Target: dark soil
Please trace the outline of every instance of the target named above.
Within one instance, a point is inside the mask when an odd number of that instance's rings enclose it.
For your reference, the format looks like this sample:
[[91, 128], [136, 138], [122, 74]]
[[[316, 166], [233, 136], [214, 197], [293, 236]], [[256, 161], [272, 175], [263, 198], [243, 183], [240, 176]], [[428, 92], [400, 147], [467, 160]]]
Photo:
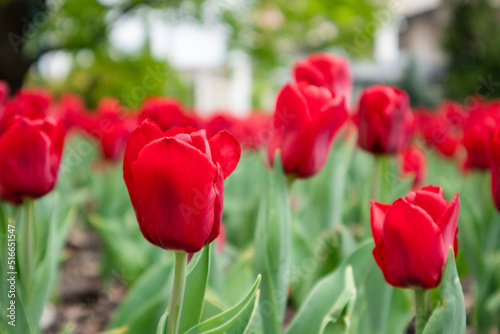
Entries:
[[109, 321], [113, 312], [125, 296], [126, 288], [118, 278], [114, 278], [105, 286], [101, 278], [100, 272], [99, 255], [101, 251], [100, 241], [96, 233], [90, 230], [84, 231], [80, 224], [76, 224], [69, 236], [67, 244], [63, 252], [66, 258], [62, 267], [62, 273], [57, 288], [56, 294], [58, 299], [56, 303], [57, 307], [50, 305], [46, 308], [42, 321], [44, 329], [43, 334], [56, 334], [62, 332], [70, 334], [92, 334], [102, 332]]

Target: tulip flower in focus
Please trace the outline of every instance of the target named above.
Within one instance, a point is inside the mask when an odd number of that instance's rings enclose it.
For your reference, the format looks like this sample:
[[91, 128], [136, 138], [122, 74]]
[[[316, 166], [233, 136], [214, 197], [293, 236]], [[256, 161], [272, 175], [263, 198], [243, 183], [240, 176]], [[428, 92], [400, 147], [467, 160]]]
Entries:
[[500, 127], [497, 127], [494, 131], [492, 135], [490, 140], [491, 154], [491, 189], [493, 200], [498, 211], [500, 211]]
[[463, 125], [463, 129], [464, 135], [463, 140], [463, 144], [467, 152], [467, 158], [465, 162], [465, 168], [470, 169], [488, 169], [490, 166], [490, 141], [494, 130], [499, 123], [500, 125], [500, 102], [496, 101], [497, 102], [481, 103], [475, 108], [471, 110]]
[[296, 83], [305, 82], [311, 85], [322, 87], [329, 89], [333, 95], [344, 97], [344, 101], [349, 107], [351, 99], [353, 82], [349, 62], [346, 58], [326, 53], [312, 54], [305, 60], [296, 63], [293, 70]]
[[363, 149], [376, 154], [395, 154], [407, 147], [412, 130], [413, 116], [410, 107], [408, 95], [405, 92], [394, 87], [383, 85], [374, 85], [364, 90], [361, 95], [355, 120], [358, 126], [358, 138], [359, 144]]
[[272, 164], [276, 150], [279, 150], [285, 173], [303, 178], [312, 176], [319, 172], [325, 163], [335, 136], [346, 121], [348, 117], [343, 97], [336, 97], [326, 88], [309, 85], [305, 83], [296, 84], [290, 83], [282, 87], [277, 99], [274, 117], [274, 132], [268, 146], [268, 157]]
[[164, 249], [187, 252], [198, 252], [204, 246], [212, 242], [219, 234], [222, 215], [224, 188], [224, 180], [236, 168], [241, 152], [240, 145], [234, 136], [224, 130], [210, 139], [206, 137], [205, 130], [197, 131], [193, 128], [175, 128], [164, 132], [153, 122], [146, 120], [131, 135], [126, 148], [123, 168], [125, 180], [141, 231], [146, 239], [153, 244]]
[[400, 168], [401, 172], [404, 177], [410, 176], [415, 177], [411, 188], [414, 190], [420, 189], [427, 176], [427, 159], [426, 155], [424, 151], [415, 146], [410, 146], [402, 152], [400, 156]]
[[40, 99], [36, 96], [19, 92], [13, 100], [9, 101], [4, 113], [0, 120], [0, 197], [15, 203], [21, 203], [24, 198], [38, 198], [48, 193], [55, 186], [62, 154], [65, 131], [61, 122], [49, 116], [43, 115], [47, 106], [45, 96]]
[[414, 288], [431, 289], [439, 285], [445, 266], [449, 249], [453, 248], [456, 258], [457, 250], [457, 223], [460, 207], [458, 194], [449, 202], [444, 198], [443, 191], [440, 187], [428, 186], [419, 191], [409, 193], [405, 198], [399, 198], [391, 204], [383, 204], [371, 200], [371, 228], [375, 243], [373, 255], [387, 282], [391, 285], [401, 288]]

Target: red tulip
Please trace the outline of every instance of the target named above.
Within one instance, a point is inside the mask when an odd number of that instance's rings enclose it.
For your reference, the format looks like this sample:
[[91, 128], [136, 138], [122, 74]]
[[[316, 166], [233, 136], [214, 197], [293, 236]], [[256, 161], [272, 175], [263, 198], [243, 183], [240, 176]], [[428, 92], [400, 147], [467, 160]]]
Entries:
[[490, 140], [493, 132], [497, 125], [500, 124], [500, 105], [494, 102], [487, 104], [481, 104], [476, 108], [470, 111], [470, 113], [463, 125], [463, 129], [464, 135], [463, 140], [463, 144], [467, 152], [467, 159], [465, 163], [465, 168], [488, 169], [490, 166]]
[[115, 161], [121, 158], [127, 142], [128, 138], [133, 130], [137, 127], [137, 119], [135, 115], [126, 115], [118, 101], [112, 98], [103, 98], [98, 105], [97, 112], [93, 115], [89, 115], [81, 121], [81, 127], [98, 140], [100, 145], [103, 157], [108, 160]]
[[408, 95], [404, 92], [394, 87], [382, 85], [374, 85], [362, 92], [359, 103], [358, 110], [355, 120], [358, 126], [359, 137], [359, 143], [362, 148], [373, 153], [380, 154], [393, 154], [399, 152], [407, 146], [411, 134], [413, 118], [409, 103]]
[[140, 109], [139, 122], [141, 123], [148, 118], [154, 122], [164, 131], [168, 130], [175, 127], [183, 127], [188, 126], [199, 127], [199, 122], [194, 115], [189, 115], [183, 112], [181, 103], [177, 100], [172, 98], [158, 97], [152, 97], [145, 100]]
[[0, 197], [15, 203], [21, 203], [25, 197], [38, 198], [48, 193], [54, 186], [56, 182], [61, 158], [65, 131], [62, 123], [49, 117], [31, 119], [26, 116], [15, 114], [8, 119], [0, 131]]
[[58, 103], [54, 108], [54, 112], [62, 121], [66, 129], [69, 130], [76, 126], [85, 127], [81, 124], [84, 124], [88, 116], [86, 113], [86, 108], [84, 100], [80, 96], [69, 93], [64, 93]]
[[463, 134], [461, 132], [461, 128], [452, 125], [451, 121], [447, 119], [445, 115], [439, 112], [435, 113], [428, 111], [419, 111], [415, 113], [415, 130], [421, 135], [428, 145], [436, 149], [440, 153], [446, 157], [450, 157], [454, 156], [461, 142]]
[[232, 126], [232, 132], [238, 139], [242, 145], [244, 147], [248, 149], [257, 150], [266, 146], [272, 134], [272, 119], [271, 115], [259, 113], [255, 113], [239, 120]]
[[205, 130], [196, 131], [192, 128], [176, 128], [164, 132], [153, 122], [147, 120], [131, 134], [126, 148], [123, 168], [125, 180], [141, 231], [146, 239], [153, 244], [164, 249], [191, 252], [196, 252], [219, 236], [222, 215], [224, 186], [224, 180], [236, 167], [240, 157], [241, 151], [238, 141], [229, 133], [224, 131], [207, 140]]
[[491, 189], [493, 200], [498, 211], [500, 211], [500, 127], [497, 127], [494, 131], [492, 135], [490, 140], [491, 154]]
[[405, 150], [403, 151], [400, 157], [400, 165], [401, 171], [403, 176], [413, 176], [414, 180], [411, 188], [415, 190], [420, 189], [427, 176], [427, 159], [426, 155], [424, 151], [415, 146], [410, 146]]
[[30, 119], [41, 119], [46, 117], [49, 111], [49, 107], [51, 103], [52, 97], [49, 91], [39, 88], [24, 88], [26, 89], [19, 90], [11, 100], [6, 101], [3, 108], [3, 112], [0, 116], [0, 126], [5, 126], [8, 120], [15, 115], [24, 116]]
[[329, 89], [334, 96], [343, 96], [347, 105], [350, 105], [353, 81], [348, 60], [345, 58], [326, 53], [312, 54], [305, 60], [296, 63], [294, 67], [294, 74], [296, 83], [305, 82], [311, 85], [322, 87]]
[[268, 156], [272, 164], [276, 150], [279, 150], [285, 173], [304, 178], [311, 176], [319, 172], [325, 163], [335, 135], [344, 124], [348, 117], [343, 97], [335, 97], [325, 88], [308, 85], [304, 83], [298, 84], [291, 83], [284, 86], [278, 95], [274, 117], [274, 132], [268, 146]]
[[395, 287], [431, 289], [439, 285], [444, 269], [449, 248], [453, 247], [456, 257], [457, 249], [457, 223], [460, 207], [458, 194], [449, 202], [444, 198], [442, 188], [433, 186], [428, 186], [419, 191], [410, 193], [404, 198], [399, 198], [390, 205], [371, 201], [371, 228], [375, 243], [373, 255], [387, 282]]

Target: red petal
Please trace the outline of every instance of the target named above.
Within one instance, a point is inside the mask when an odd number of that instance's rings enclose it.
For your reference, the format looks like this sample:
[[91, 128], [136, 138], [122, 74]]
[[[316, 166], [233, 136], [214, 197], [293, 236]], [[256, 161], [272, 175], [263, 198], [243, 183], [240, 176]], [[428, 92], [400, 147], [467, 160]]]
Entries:
[[372, 233], [376, 245], [383, 244], [383, 226], [386, 214], [391, 205], [377, 202], [370, 200], [370, 213], [371, 219], [370, 221]]
[[450, 201], [443, 214], [437, 223], [437, 225], [441, 231], [443, 240], [443, 253], [447, 254], [450, 247], [454, 247], [455, 257], [457, 250], [456, 246], [457, 242], [456, 240], [457, 230], [457, 224], [460, 208], [460, 201], [458, 195], [459, 194], [455, 194], [454, 199]]
[[413, 192], [406, 196], [406, 200], [410, 203], [419, 207], [426, 211], [431, 217], [436, 224], [443, 214], [448, 204], [442, 193], [438, 193], [433, 190], [437, 190], [432, 188], [432, 191], [428, 191], [429, 187], [424, 187], [421, 191]]
[[402, 199], [398, 199], [387, 211], [383, 229], [384, 242], [386, 254], [388, 273], [394, 281], [398, 287], [420, 287], [426, 289], [436, 287], [439, 283], [444, 269], [447, 253], [443, 253], [443, 243], [441, 232], [430, 216], [423, 209], [408, 203]]
[[135, 129], [130, 136], [127, 143], [124, 156], [123, 169], [124, 179], [133, 205], [137, 216], [137, 219], [140, 220], [140, 208], [138, 204], [134, 179], [131, 168], [131, 164], [136, 161], [140, 152], [144, 147], [146, 145], [152, 141], [164, 137], [163, 133], [156, 123], [155, 123], [147, 119], [142, 124], [142, 125]]
[[187, 252], [197, 252], [203, 247], [212, 233], [214, 222], [215, 203], [217, 196], [213, 186], [216, 175], [216, 166], [203, 154], [195, 148], [174, 138], [169, 137], [156, 140], [145, 146], [140, 153], [138, 159], [132, 163], [131, 167], [136, 188], [138, 204], [141, 212], [139, 223], [143, 235], [154, 244], [162, 248], [172, 250], [181, 250]]
[[224, 179], [228, 176], [233, 172], [237, 165], [239, 161], [241, 154], [241, 149], [240, 145], [238, 141], [233, 135], [228, 132], [224, 130], [225, 131], [220, 132], [210, 139], [209, 142], [210, 147], [212, 156], [212, 161], [221, 165], [223, 173]]

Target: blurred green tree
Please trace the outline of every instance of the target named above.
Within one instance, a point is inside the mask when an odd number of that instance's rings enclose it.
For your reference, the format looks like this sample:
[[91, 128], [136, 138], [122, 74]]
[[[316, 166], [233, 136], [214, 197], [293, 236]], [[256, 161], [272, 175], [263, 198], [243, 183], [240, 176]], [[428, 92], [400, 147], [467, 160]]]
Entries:
[[[369, 0], [356, 1], [342, 0], [331, 1], [317, 0], [180, 0], [0, 0], [0, 33], [14, 31], [22, 57], [17, 53], [8, 58], [1, 55], [0, 77], [7, 79], [17, 89], [29, 73], [27, 83], [47, 85], [57, 91], [72, 90], [83, 95], [90, 105], [94, 105], [101, 96], [110, 95], [120, 97], [136, 88], [137, 94], [145, 74], [144, 69], [164, 65], [169, 77], [168, 83], [147, 91], [148, 95], [155, 94], [175, 94], [188, 104], [192, 102], [190, 96], [192, 90], [187, 82], [167, 65], [165, 60], [157, 60], [151, 55], [148, 42], [140, 50], [132, 54], [116, 50], [110, 42], [109, 36], [112, 25], [125, 15], [139, 16], [147, 24], [147, 11], [154, 10], [166, 13], [170, 24], [189, 21], [204, 24], [223, 24], [228, 30], [230, 49], [244, 50], [252, 59], [254, 83], [258, 91], [263, 87], [276, 84], [272, 78], [273, 70], [289, 65], [295, 58], [314, 52], [330, 50], [335, 46], [354, 56], [370, 54], [374, 28], [377, 23], [374, 13], [380, 6]], [[35, 64], [45, 53], [61, 49], [72, 56], [73, 61], [70, 75], [65, 82], [52, 82], [41, 76]], [[140, 101], [134, 97], [124, 102], [130, 107], [135, 107]], [[22, 61], [23, 66], [16, 69], [9, 65], [15, 58]], [[21, 8], [16, 16], [12, 15], [12, 8], [17, 6]], [[93, 60], [83, 64], [79, 61], [82, 57]], [[5, 74], [8, 69], [13, 75]]]
[[451, 19], [445, 34], [444, 47], [449, 56], [449, 64], [445, 77], [445, 86], [448, 97], [459, 100], [463, 100], [472, 95], [481, 95], [487, 98], [500, 97], [500, 63], [497, 58], [500, 53], [500, 27], [498, 23], [498, 12], [491, 5], [490, 0], [470, 0], [468, 1], [449, 1], [451, 12]]

